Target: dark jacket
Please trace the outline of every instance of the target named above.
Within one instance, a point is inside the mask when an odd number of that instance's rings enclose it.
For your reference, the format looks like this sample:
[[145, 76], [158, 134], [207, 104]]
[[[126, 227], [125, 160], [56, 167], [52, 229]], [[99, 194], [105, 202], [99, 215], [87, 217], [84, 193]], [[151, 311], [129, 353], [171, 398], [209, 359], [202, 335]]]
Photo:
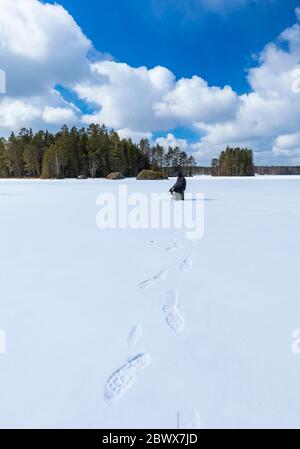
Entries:
[[173, 192], [179, 193], [181, 194], [185, 192], [186, 188], [186, 180], [182, 175], [180, 178], [179, 176], [175, 184], [171, 189], [170, 191]]

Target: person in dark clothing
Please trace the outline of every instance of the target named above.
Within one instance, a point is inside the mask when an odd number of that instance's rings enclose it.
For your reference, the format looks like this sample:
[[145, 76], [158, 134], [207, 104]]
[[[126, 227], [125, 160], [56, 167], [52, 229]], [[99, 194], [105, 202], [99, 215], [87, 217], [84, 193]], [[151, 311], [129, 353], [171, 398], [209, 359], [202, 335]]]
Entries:
[[186, 189], [186, 180], [181, 171], [179, 171], [177, 180], [175, 184], [170, 190], [170, 192], [175, 200], [184, 200], [184, 193]]

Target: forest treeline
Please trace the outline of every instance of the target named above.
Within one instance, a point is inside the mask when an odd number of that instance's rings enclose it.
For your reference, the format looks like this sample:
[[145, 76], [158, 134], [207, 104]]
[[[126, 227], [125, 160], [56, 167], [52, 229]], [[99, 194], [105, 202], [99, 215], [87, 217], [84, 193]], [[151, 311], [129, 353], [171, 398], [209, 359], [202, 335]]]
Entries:
[[[260, 175], [281, 175], [279, 176], [286, 175], [300, 175], [300, 166], [255, 166], [254, 168], [255, 174]], [[193, 174], [196, 175], [202, 175], [200, 176], [206, 175], [208, 176], [212, 174], [212, 168], [210, 167], [202, 167], [198, 166], [193, 169]]]
[[248, 149], [237, 148], [233, 148], [227, 147], [226, 150], [221, 152], [218, 158], [213, 159], [212, 162], [211, 172], [212, 176], [255, 176], [255, 168], [253, 160], [253, 151]]
[[164, 171], [167, 176], [174, 176], [179, 166], [185, 171], [186, 175], [192, 175], [196, 162], [194, 157], [176, 147], [170, 147], [166, 151], [161, 145], [151, 146], [148, 139], [143, 139], [137, 144], [130, 139], [121, 139], [117, 132], [108, 130], [104, 125], [91, 124], [88, 128], [78, 129], [74, 127], [70, 129], [64, 125], [58, 133], [54, 134], [47, 131], [39, 131], [35, 133], [30, 129], [22, 128], [18, 135], [12, 133], [8, 139], [0, 138], [0, 177], [19, 177], [70, 178], [81, 176], [92, 177], [105, 177], [112, 172], [120, 172], [125, 176], [135, 176], [143, 169], [152, 169]]
[[255, 173], [259, 175], [300, 175], [300, 166], [256, 166], [255, 169]]
[[180, 166], [187, 176], [198, 175], [229, 176], [252, 176], [256, 173], [260, 174], [277, 175], [300, 174], [300, 167], [266, 166], [254, 166], [252, 150], [237, 148], [228, 148], [221, 152], [218, 158], [213, 159], [211, 167], [198, 167], [193, 156], [189, 155], [178, 147], [170, 147], [166, 150], [160, 145], [151, 146], [149, 139], [142, 139], [139, 143], [135, 143], [130, 139], [122, 139], [115, 130], [110, 131], [103, 125], [92, 124], [87, 128], [78, 129], [74, 127], [70, 129], [66, 126], [62, 127], [60, 131], [54, 134], [47, 131], [39, 131], [35, 133], [30, 129], [22, 128], [18, 135], [12, 133], [8, 139], [0, 138], [0, 177], [4, 178], [15, 177], [72, 178], [81, 176], [86, 177], [105, 177], [112, 172], [120, 172], [125, 176], [136, 176], [141, 170], [152, 169], [161, 171], [168, 176], [175, 176]]
[[195, 170], [195, 174], [203, 174], [215, 176], [254, 176], [255, 174], [262, 175], [300, 175], [300, 166], [254, 166], [253, 155], [252, 150], [239, 148], [233, 148], [227, 147], [226, 150], [221, 152], [218, 158], [212, 160], [211, 168], [209, 169], [205, 167], [197, 167]]

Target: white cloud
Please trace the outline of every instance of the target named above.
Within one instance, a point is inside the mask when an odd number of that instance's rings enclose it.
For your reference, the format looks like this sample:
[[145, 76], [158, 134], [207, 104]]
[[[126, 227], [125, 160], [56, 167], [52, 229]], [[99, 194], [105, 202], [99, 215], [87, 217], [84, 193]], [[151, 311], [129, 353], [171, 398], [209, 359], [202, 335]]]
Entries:
[[21, 126], [48, 127], [52, 124], [60, 125], [65, 121], [71, 124], [79, 123], [76, 117], [78, 113], [74, 107], [63, 100], [53, 89], [58, 84], [68, 87], [89, 75], [90, 71], [90, 66], [87, 56], [88, 51], [92, 48], [92, 44], [84, 35], [73, 19], [62, 6], [41, 3], [37, 0], [0, 0], [0, 60], [1, 68], [6, 72], [7, 86], [7, 94], [0, 97], [0, 132], [5, 135]]
[[11, 96], [38, 95], [60, 83], [68, 86], [89, 74], [89, 62], [86, 56], [88, 51], [92, 48], [91, 42], [87, 39], [73, 19], [62, 6], [56, 5], [44, 4], [37, 0], [0, 0], [0, 51], [1, 69], [5, 70], [7, 77], [7, 94]]
[[188, 124], [200, 122], [209, 123], [216, 123], [229, 120], [234, 117], [238, 106], [239, 100], [237, 95], [228, 85], [222, 89], [218, 87], [209, 87], [207, 82], [195, 75], [192, 79], [182, 79], [178, 81], [173, 89], [165, 95], [162, 102], [158, 103], [154, 106], [158, 116], [163, 118], [170, 117], [176, 118], [179, 124]]
[[276, 140], [276, 147], [279, 149], [284, 150], [288, 150], [299, 149], [300, 151], [300, 131], [296, 133], [287, 135], [283, 135], [279, 136]]
[[202, 79], [196, 76], [191, 79], [182, 79], [176, 82], [175, 77], [170, 71], [162, 67], [156, 67], [149, 70], [145, 67], [134, 68], [122, 63], [118, 63], [111, 61], [104, 61], [93, 64], [92, 68], [94, 76], [92, 80], [77, 85], [75, 89], [78, 95], [83, 99], [97, 105], [99, 112], [84, 117], [85, 121], [89, 123], [93, 121], [104, 123], [113, 128], [127, 128], [140, 132], [146, 129], [150, 131], [165, 130], [181, 125], [189, 125], [200, 122], [216, 123], [228, 120], [233, 118], [239, 103], [239, 97], [227, 86], [222, 89], [218, 87], [211, 87]]
[[155, 143], [160, 145], [166, 149], [167, 150], [169, 146], [174, 147], [178, 147], [182, 150], [184, 151], [188, 150], [189, 145], [188, 144], [187, 140], [183, 139], [179, 139], [175, 137], [172, 133], [168, 133], [166, 137], [160, 137], [156, 139]]
[[282, 135], [276, 138], [273, 148], [273, 152], [276, 157], [284, 158], [282, 159], [286, 160], [290, 160], [292, 164], [300, 164], [300, 132], [295, 132], [297, 133], [286, 135]]
[[52, 107], [46, 106], [43, 112], [42, 116], [45, 122], [51, 124], [55, 124], [59, 125], [71, 122], [76, 122], [76, 116], [74, 110], [68, 107]]
[[122, 128], [124, 129], [118, 129], [117, 132], [121, 139], [128, 139], [130, 138], [133, 142], [137, 143], [140, 142], [141, 139], [145, 139], [152, 140], [152, 136], [153, 136], [151, 132], [141, 132], [133, 131], [127, 128]]
[[12, 131], [18, 131], [23, 127], [37, 129], [41, 128], [56, 131], [62, 124], [77, 125], [80, 123], [80, 119], [77, 117], [78, 111], [75, 106], [63, 100], [61, 96], [56, 91], [52, 90], [42, 96], [28, 97], [18, 97], [14, 98], [7, 96], [3, 96], [0, 100], [0, 136], [6, 136]]
[[75, 88], [78, 95], [83, 99], [89, 102], [96, 104], [100, 110], [94, 114], [83, 117], [86, 122], [96, 121], [117, 129], [122, 128], [128, 128], [132, 130], [140, 132], [145, 130], [152, 131], [156, 129], [167, 129], [172, 122], [169, 117], [162, 119], [156, 116], [154, 109], [154, 105], [173, 87], [175, 79], [174, 75], [167, 69], [159, 66], [149, 70], [145, 67], [134, 68], [124, 63], [117, 63], [113, 61], [102, 61], [92, 65], [93, 78], [89, 81], [85, 83], [79, 83]]
[[40, 112], [39, 108], [29, 102], [18, 99], [14, 99], [4, 98], [0, 104], [0, 126], [4, 128], [16, 129], [22, 126], [26, 123], [30, 123], [30, 124], [40, 116]]

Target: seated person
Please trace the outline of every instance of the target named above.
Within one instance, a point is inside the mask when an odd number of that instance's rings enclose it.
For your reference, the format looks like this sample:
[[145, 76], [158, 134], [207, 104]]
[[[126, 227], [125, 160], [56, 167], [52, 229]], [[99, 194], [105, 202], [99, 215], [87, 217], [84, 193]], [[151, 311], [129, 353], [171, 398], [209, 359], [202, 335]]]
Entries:
[[186, 189], [186, 180], [181, 171], [180, 169], [179, 171], [177, 180], [174, 186], [170, 189], [170, 193], [171, 193], [175, 201], [184, 200], [184, 193]]

